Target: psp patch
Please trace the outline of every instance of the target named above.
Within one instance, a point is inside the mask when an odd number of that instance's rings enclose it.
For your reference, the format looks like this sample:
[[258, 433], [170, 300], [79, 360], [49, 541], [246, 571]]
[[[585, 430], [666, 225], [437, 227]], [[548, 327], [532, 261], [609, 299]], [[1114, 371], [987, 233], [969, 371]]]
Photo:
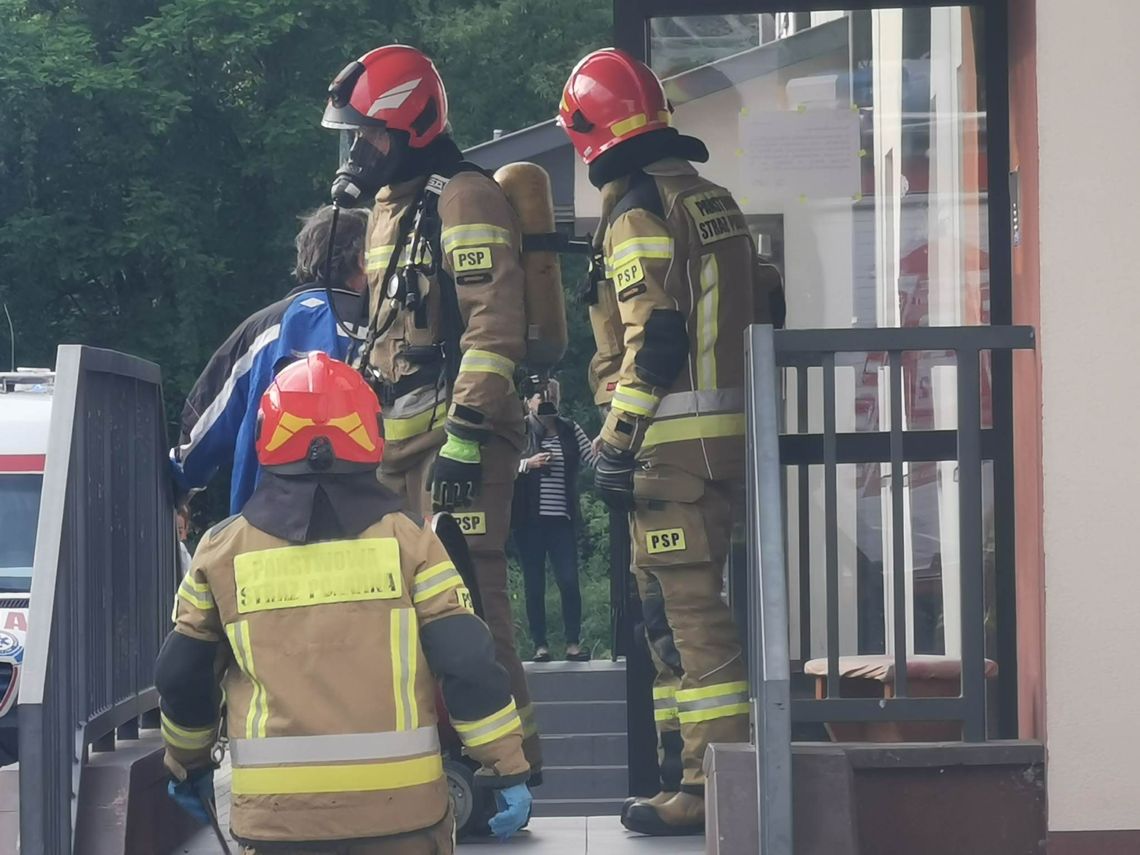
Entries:
[[657, 554], [678, 551], [683, 551], [687, 548], [684, 530], [680, 528], [674, 528], [646, 532], [646, 549], [649, 554]]
[[473, 612], [474, 610], [474, 604], [472, 596], [468, 588], [464, 587], [458, 587], [456, 591], [458, 602], [461, 607]]
[[487, 270], [492, 269], [492, 253], [490, 247], [470, 247], [452, 251], [453, 270], [457, 274], [474, 271]]
[[645, 272], [640, 259], [635, 258], [623, 264], [615, 270], [613, 279], [619, 298], [623, 291], [643, 281], [645, 277]]
[[484, 512], [464, 512], [450, 514], [458, 525], [463, 534], [468, 536], [479, 535], [485, 535], [487, 532], [486, 515]]

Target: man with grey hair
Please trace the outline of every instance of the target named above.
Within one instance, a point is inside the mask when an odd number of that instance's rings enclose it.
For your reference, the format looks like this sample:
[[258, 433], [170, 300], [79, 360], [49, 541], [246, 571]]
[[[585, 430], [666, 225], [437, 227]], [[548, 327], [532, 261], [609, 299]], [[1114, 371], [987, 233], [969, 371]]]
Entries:
[[242, 322], [216, 351], [192, 389], [183, 410], [180, 443], [170, 451], [171, 468], [179, 503], [204, 487], [219, 468], [231, 463], [230, 513], [238, 513], [255, 488], [260, 472], [254, 448], [260, 399], [280, 367], [312, 351], [322, 351], [341, 361], [350, 360], [355, 343], [355, 325], [363, 310], [361, 296], [367, 287], [364, 257], [368, 212], [354, 209], [340, 211], [326, 282], [325, 260], [333, 213], [332, 206], [324, 206], [303, 217], [296, 241], [296, 261], [293, 272], [298, 285], [282, 299], [258, 311]]

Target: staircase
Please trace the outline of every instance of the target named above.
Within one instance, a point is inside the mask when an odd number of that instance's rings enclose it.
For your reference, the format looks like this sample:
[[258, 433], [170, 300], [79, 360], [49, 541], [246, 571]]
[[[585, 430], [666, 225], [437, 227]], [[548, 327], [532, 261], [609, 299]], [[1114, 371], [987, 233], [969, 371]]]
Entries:
[[528, 682], [542, 739], [544, 758], [543, 786], [535, 790], [534, 815], [538, 817], [617, 815], [628, 794], [625, 662], [598, 661], [587, 663], [526, 663]]

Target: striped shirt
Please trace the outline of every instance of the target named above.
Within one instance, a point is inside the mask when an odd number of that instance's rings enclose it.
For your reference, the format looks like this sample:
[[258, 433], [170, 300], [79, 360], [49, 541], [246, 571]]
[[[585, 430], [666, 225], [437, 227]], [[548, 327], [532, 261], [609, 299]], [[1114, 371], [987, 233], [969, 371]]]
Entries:
[[[539, 516], [571, 519], [569, 506], [566, 479], [566, 465], [562, 451], [562, 447], [557, 430], [553, 430], [543, 437], [539, 453], [551, 454], [547, 466], [535, 469], [540, 478], [539, 507]], [[573, 424], [581, 464], [592, 467], [595, 459], [590, 440], [578, 424]], [[520, 462], [519, 472], [523, 473], [531, 470], [526, 469], [526, 459]]]

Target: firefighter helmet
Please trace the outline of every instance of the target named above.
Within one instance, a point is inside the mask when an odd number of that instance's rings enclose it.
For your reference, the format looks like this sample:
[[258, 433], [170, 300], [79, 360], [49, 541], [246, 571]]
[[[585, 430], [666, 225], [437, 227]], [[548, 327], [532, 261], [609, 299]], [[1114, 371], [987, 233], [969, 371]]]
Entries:
[[259, 462], [269, 470], [290, 474], [317, 472], [341, 473], [375, 468], [382, 458], [383, 444], [380, 428], [380, 406], [375, 394], [359, 373], [346, 364], [320, 352], [314, 352], [281, 370], [261, 399], [256, 446]]
[[447, 97], [442, 80], [432, 61], [417, 49], [403, 45], [388, 45], [370, 51], [344, 68], [329, 87], [329, 101], [321, 123], [328, 128], [347, 130], [372, 127], [403, 131], [408, 134], [410, 148], [424, 148], [445, 131], [447, 124]]
[[558, 123], [567, 133], [574, 147], [585, 163], [589, 164], [605, 152], [625, 141], [651, 131], [669, 128], [671, 120], [671, 109], [660, 81], [648, 66], [619, 49], [608, 48], [596, 51], [583, 58], [572, 71], [565, 86], [559, 110]]

